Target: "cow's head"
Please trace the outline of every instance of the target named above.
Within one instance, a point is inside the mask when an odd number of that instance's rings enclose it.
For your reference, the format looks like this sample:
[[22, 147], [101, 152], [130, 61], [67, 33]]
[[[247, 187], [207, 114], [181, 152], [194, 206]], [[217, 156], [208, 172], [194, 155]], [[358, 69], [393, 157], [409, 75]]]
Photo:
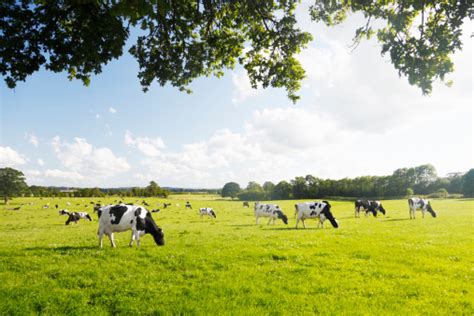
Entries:
[[385, 209], [383, 208], [382, 204], [380, 204], [379, 209], [382, 214], [385, 215], [386, 213]]
[[285, 224], [288, 224], [288, 219], [286, 215], [281, 211], [279, 210], [274, 211], [275, 214], [277, 214], [278, 218], [282, 220]]
[[325, 202], [326, 204], [322, 211], [321, 212], [331, 223], [334, 228], [338, 228], [339, 226], [338, 222], [337, 221], [330, 210], [331, 206], [329, 203]]
[[437, 216], [437, 214], [433, 209], [430, 204], [430, 202], [428, 202], [427, 206], [427, 210], [432, 216], [432, 217], [436, 218]]
[[216, 218], [216, 214], [211, 208], [210, 212], [211, 216], [214, 216], [212, 217]]
[[155, 243], [159, 246], [163, 246], [165, 243], [164, 238], [164, 234], [161, 228], [157, 226], [151, 215], [151, 213], [147, 212], [145, 219], [145, 231], [146, 233], [150, 233], [153, 237], [155, 241]]

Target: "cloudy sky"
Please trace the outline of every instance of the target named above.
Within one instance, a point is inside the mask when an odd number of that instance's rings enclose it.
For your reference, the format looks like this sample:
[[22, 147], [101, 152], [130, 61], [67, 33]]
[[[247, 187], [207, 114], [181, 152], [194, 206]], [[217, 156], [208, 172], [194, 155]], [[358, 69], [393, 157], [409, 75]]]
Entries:
[[102, 74], [93, 77], [89, 87], [83, 87], [80, 82], [69, 82], [66, 75], [41, 71], [28, 78], [27, 83], [19, 83], [15, 90], [9, 90], [1, 81], [0, 112], [0, 167], [11, 166], [26, 173], [28, 184], [48, 185], [113, 187], [124, 186], [144, 186], [152, 179], [165, 186], [220, 188], [228, 181], [235, 181], [244, 186], [250, 181], [278, 181], [311, 174], [318, 177], [335, 179], [365, 175], [389, 175], [397, 168], [432, 163], [440, 175], [456, 171], [466, 171], [473, 166], [473, 109], [472, 102], [473, 80], [472, 22], [467, 22], [464, 28], [464, 49], [453, 57], [456, 70], [450, 77], [454, 82], [451, 88], [436, 83], [431, 97], [423, 96], [418, 88], [409, 85], [406, 78], [400, 78], [388, 59], [380, 57], [380, 46], [374, 41], [364, 41], [353, 52], [349, 47], [355, 28], [363, 24], [361, 17], [354, 16], [342, 25], [331, 28], [310, 22], [306, 7], [300, 6], [298, 16], [301, 27], [314, 35], [315, 40], [299, 57], [308, 74], [300, 91], [301, 99], [295, 106], [286, 97], [285, 91], [275, 89], [253, 90], [242, 68], [227, 72], [223, 78], [201, 78], [192, 84], [193, 94], [187, 95], [171, 87], [153, 86], [147, 94], [142, 92], [137, 77], [138, 67], [136, 61], [127, 54], [106, 66]]

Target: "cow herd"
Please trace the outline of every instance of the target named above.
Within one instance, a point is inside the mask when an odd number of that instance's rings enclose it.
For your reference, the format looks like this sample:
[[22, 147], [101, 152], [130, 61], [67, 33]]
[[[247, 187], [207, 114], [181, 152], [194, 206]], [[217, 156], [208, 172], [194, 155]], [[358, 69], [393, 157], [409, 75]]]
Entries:
[[[94, 212], [97, 212], [99, 224], [98, 233], [100, 249], [103, 245], [103, 236], [106, 235], [109, 239], [112, 247], [115, 247], [114, 236], [115, 232], [131, 231], [130, 247], [135, 241], [138, 248], [140, 245], [140, 238], [146, 234], [151, 234], [157, 246], [163, 246], [165, 242], [163, 230], [158, 226], [152, 217], [151, 212], [158, 212], [161, 210], [156, 210], [148, 211], [145, 207], [131, 203], [124, 204], [121, 201], [116, 204], [111, 204], [103, 206], [97, 202], [94, 207]], [[306, 228], [305, 220], [310, 219], [314, 219], [318, 221], [317, 227], [324, 227], [324, 223], [327, 219], [335, 229], [340, 225], [331, 210], [331, 204], [327, 201], [316, 201], [314, 202], [304, 202], [295, 204], [294, 218], [296, 218], [296, 229], [300, 223]], [[282, 220], [283, 224], [288, 224], [288, 218], [278, 204], [266, 204], [259, 202], [255, 202], [254, 207], [254, 214], [257, 226], [259, 223], [259, 218], [263, 217], [269, 219], [267, 224], [275, 223], [278, 220]], [[359, 218], [362, 210], [367, 218], [371, 213], [375, 218], [380, 213], [385, 215], [386, 211], [380, 201], [362, 200], [357, 200], [355, 203], [355, 217]], [[421, 210], [423, 219], [427, 211], [434, 217], [438, 216], [427, 199], [417, 198], [408, 199], [410, 219], [415, 219], [415, 214], [417, 210]], [[67, 216], [66, 226], [72, 222], [76, 223], [81, 219], [93, 220], [87, 212], [71, 212], [67, 209], [59, 210], [59, 215]], [[212, 208], [207, 207], [199, 208], [199, 214], [201, 218], [206, 217], [217, 218], [216, 213]], [[189, 201], [185, 205], [185, 209], [193, 209]], [[242, 207], [250, 207], [249, 202], [245, 201]], [[170, 207], [171, 203], [163, 204], [165, 208]]]

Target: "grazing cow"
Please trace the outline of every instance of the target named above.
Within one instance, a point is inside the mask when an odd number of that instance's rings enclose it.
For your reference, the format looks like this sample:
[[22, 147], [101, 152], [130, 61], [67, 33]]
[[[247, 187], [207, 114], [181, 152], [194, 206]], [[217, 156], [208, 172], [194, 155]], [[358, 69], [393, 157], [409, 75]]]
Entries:
[[161, 212], [160, 211], [160, 209], [155, 209], [150, 212], [155, 213]]
[[66, 216], [64, 215], [68, 215], [71, 213], [66, 209], [62, 209], [64, 210], [60, 210], [59, 213], [58, 211], [59, 215]]
[[41, 208], [45, 209], [49, 208], [49, 203], [48, 203]]
[[370, 213], [372, 213], [374, 217], [377, 217], [377, 212], [380, 212], [385, 215], [387, 213], [386, 212], [382, 205], [379, 201], [361, 200], [358, 200], [356, 201], [355, 202], [355, 218], [360, 217], [360, 210], [364, 210], [366, 217]]
[[55, 204], [55, 208], [58, 209], [59, 205], [58, 207], [58, 204]]
[[143, 199], [142, 204], [146, 206], [150, 206], [150, 204], [149, 204], [144, 200]]
[[186, 208], [192, 209], [192, 207], [189, 201], [187, 201], [185, 207]]
[[417, 197], [408, 199], [409, 207], [410, 219], [415, 219], [415, 216], [416, 210], [421, 210], [422, 214], [422, 218], [424, 218], [425, 214], [425, 212], [429, 212], [434, 218], [437, 217], [437, 213], [435, 212], [431, 206], [430, 201], [426, 199], [416, 198]]
[[211, 208], [200, 208], [200, 216], [201, 218], [206, 215], [210, 216], [208, 217], [212, 217], [216, 218], [216, 215], [213, 209]]
[[324, 222], [327, 218], [329, 220], [334, 228], [338, 228], [339, 226], [337, 221], [330, 210], [331, 206], [328, 201], [322, 201], [320, 202], [311, 202], [299, 203], [295, 205], [295, 212], [297, 213], [296, 228], [298, 228], [299, 221], [301, 220], [304, 228], [306, 228], [305, 223], [305, 219], [311, 218], [315, 218], [319, 219], [318, 227], [321, 225], [322, 228], [324, 228]]
[[259, 218], [262, 217], [269, 217], [269, 222], [268, 220], [267, 226], [273, 219], [273, 224], [275, 224], [275, 220], [278, 218], [282, 220], [285, 224], [288, 224], [288, 220], [287, 216], [283, 213], [279, 206], [275, 204], [263, 204], [259, 202], [256, 202], [254, 208], [254, 212], [256, 219], [256, 223], [258, 226], [259, 222]]
[[121, 232], [129, 230], [132, 230], [132, 234], [129, 246], [133, 246], [133, 241], [136, 240], [138, 248], [140, 245], [140, 236], [149, 233], [153, 236], [155, 243], [159, 246], [164, 246], [164, 235], [162, 229], [157, 226], [151, 215], [151, 213], [141, 206], [135, 205], [130, 205], [120, 204], [118, 205], [109, 205], [101, 207], [97, 210], [99, 217], [99, 227], [98, 232], [100, 249], [102, 246], [102, 239], [104, 234], [108, 236], [112, 247], [115, 247], [113, 232]]
[[166, 209], [166, 208], [171, 206], [171, 203], [163, 203], [163, 208]]
[[249, 208], [249, 202], [248, 201], [244, 201], [243, 203], [243, 207], [245, 207]]
[[92, 220], [89, 214], [85, 212], [73, 212], [69, 213], [68, 210], [63, 210], [60, 212], [65, 212], [59, 215], [68, 215], [68, 218], [65, 224], [67, 225], [71, 222], [77, 223], [81, 218], [86, 219], [90, 220], [88, 221], [92, 221]]

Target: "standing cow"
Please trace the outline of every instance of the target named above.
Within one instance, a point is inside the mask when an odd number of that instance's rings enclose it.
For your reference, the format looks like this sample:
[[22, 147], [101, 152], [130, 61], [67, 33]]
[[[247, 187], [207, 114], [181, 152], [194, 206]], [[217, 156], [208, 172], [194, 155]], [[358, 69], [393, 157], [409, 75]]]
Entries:
[[429, 212], [434, 218], [437, 217], [437, 213], [432, 208], [429, 200], [415, 197], [416, 198], [412, 198], [408, 199], [409, 207], [410, 219], [415, 219], [415, 216], [416, 210], [421, 210], [422, 214], [422, 218], [424, 218], [425, 214], [425, 212]]
[[159, 228], [153, 219], [151, 213], [141, 206], [135, 205], [130, 205], [121, 204], [117, 205], [109, 205], [101, 207], [97, 210], [99, 217], [99, 227], [98, 232], [100, 249], [102, 246], [102, 239], [104, 234], [108, 236], [112, 247], [115, 247], [113, 232], [121, 232], [129, 230], [132, 230], [131, 240], [129, 244], [130, 248], [133, 244], [135, 239], [139, 248], [140, 244], [140, 236], [150, 233], [158, 246], [164, 246], [164, 234], [161, 228]]
[[380, 201], [361, 200], [357, 200], [356, 202], [355, 200], [355, 218], [360, 217], [360, 210], [364, 210], [366, 217], [367, 217], [369, 213], [372, 213], [374, 217], [377, 217], [377, 213], [380, 212], [385, 215], [387, 213], [386, 212], [382, 205]]
[[298, 228], [299, 221], [301, 220], [304, 228], [306, 228], [305, 223], [305, 219], [312, 218], [319, 219], [318, 226], [324, 227], [324, 222], [327, 218], [329, 220], [334, 228], [338, 228], [339, 226], [337, 221], [330, 210], [331, 206], [328, 201], [323, 201], [319, 202], [309, 202], [299, 203], [295, 205], [295, 212], [297, 215], [296, 228]]
[[200, 215], [201, 219], [202, 217], [207, 215], [207, 216], [211, 217], [216, 218], [216, 215], [213, 209], [211, 208], [209, 208], [205, 207], [207, 208], [200, 208]]
[[274, 225], [277, 218], [282, 220], [285, 224], [288, 224], [288, 220], [287, 216], [283, 213], [279, 206], [275, 204], [264, 204], [257, 202], [256, 201], [254, 208], [254, 212], [256, 219], [256, 223], [258, 226], [259, 222], [259, 217], [269, 217], [268, 225], [273, 219], [273, 223]]

